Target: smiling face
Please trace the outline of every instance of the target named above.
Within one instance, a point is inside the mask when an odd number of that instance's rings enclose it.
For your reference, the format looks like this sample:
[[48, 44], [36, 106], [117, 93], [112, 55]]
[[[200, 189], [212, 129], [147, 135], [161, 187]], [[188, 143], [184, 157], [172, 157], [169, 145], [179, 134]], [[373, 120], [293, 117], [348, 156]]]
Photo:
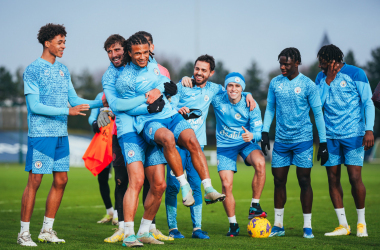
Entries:
[[117, 43], [111, 45], [107, 50], [107, 54], [109, 58], [109, 59], [113, 64], [116, 67], [120, 67], [122, 64], [122, 62], [124, 50], [120, 43], [117, 42]]
[[131, 51], [128, 51], [128, 53], [131, 58], [132, 63], [133, 63], [137, 65], [142, 68], [147, 66], [149, 58], [150, 53], [149, 55], [150, 48], [149, 44], [140, 44], [136, 45], [132, 45], [131, 47]]
[[233, 82], [229, 82], [226, 88], [226, 89], [229, 99], [232, 103], [238, 103], [240, 100], [241, 99], [242, 87], [240, 84]]
[[193, 73], [196, 84], [197, 85], [201, 85], [205, 84], [208, 80], [214, 73], [214, 71], [211, 71], [210, 68], [210, 64], [207, 62], [201, 61], [197, 61], [194, 68], [194, 73]]
[[292, 79], [294, 79], [298, 74], [298, 69], [299, 63], [298, 61], [294, 62], [295, 61], [291, 58], [290, 57], [286, 58], [285, 56], [281, 56], [279, 61], [280, 65], [281, 74], [291, 80]]
[[65, 36], [61, 35], [57, 35], [50, 41], [45, 41], [44, 45], [45, 47], [52, 56], [61, 58], [63, 56], [63, 52], [66, 47], [65, 45], [66, 39], [65, 41]]

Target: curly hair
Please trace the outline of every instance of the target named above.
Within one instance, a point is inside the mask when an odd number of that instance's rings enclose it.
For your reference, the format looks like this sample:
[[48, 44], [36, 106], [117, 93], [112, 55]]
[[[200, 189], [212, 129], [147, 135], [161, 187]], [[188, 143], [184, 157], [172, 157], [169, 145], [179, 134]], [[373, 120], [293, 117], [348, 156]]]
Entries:
[[145, 31], [138, 31], [140, 32], [136, 32], [135, 35], [141, 35], [145, 36], [150, 44], [153, 44], [153, 38], [151, 34]]
[[[130, 63], [132, 59], [131, 59], [128, 52], [132, 52], [132, 45], [137, 45], [148, 44], [149, 47], [150, 45], [150, 44], [146, 37], [143, 35], [137, 34], [135, 34], [131, 36], [126, 40], [125, 40], [123, 44], [124, 52], [122, 63], [126, 65]], [[154, 54], [150, 51], [149, 50], [150, 57], [154, 58], [153, 57]]]
[[210, 71], [214, 71], [215, 67], [215, 61], [213, 57], [214, 56], [212, 56], [205, 54], [206, 55], [202, 55], [197, 58], [194, 64], [194, 66], [196, 65], [197, 61], [200, 61], [209, 63], [210, 69]]
[[109, 36], [105, 42], [104, 45], [104, 49], [107, 51], [109, 48], [110, 47], [115, 44], [118, 43], [122, 46], [125, 40], [125, 38], [118, 34], [114, 34], [110, 36]]
[[334, 62], [342, 62], [343, 60], [344, 55], [342, 51], [336, 46], [332, 44], [328, 45], [326, 45], [321, 48], [318, 53], [317, 56], [318, 59], [322, 59], [329, 63], [330, 62], [334, 60], [336, 61]]
[[38, 33], [37, 38], [39, 42], [40, 43], [44, 46], [45, 41], [51, 41], [55, 37], [58, 35], [66, 36], [66, 34], [67, 34], [64, 26], [62, 25], [50, 23], [49, 23], [44, 26], [41, 27]]
[[286, 61], [290, 58], [295, 62], [299, 61], [298, 62], [300, 65], [301, 63], [301, 57], [300, 53], [298, 49], [293, 47], [291, 47], [284, 49], [278, 56], [278, 61], [282, 55], [286, 57]]

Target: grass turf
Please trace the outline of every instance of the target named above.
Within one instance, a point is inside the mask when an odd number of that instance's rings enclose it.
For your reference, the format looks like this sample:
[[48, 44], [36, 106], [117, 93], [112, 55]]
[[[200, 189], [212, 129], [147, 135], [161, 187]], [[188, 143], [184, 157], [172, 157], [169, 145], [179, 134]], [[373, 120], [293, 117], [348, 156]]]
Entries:
[[[329, 196], [325, 169], [317, 163], [312, 172], [312, 185], [314, 193], [313, 215], [312, 220], [314, 239], [302, 239], [303, 218], [299, 196], [300, 190], [298, 186], [294, 165], [290, 169], [287, 187], [288, 200], [285, 206], [284, 221], [286, 233], [285, 237], [261, 239], [254, 239], [249, 237], [246, 230], [248, 210], [251, 199], [251, 183], [254, 172], [253, 168], [240, 164], [234, 179], [234, 194], [236, 201], [236, 215], [241, 231], [240, 236], [232, 238], [224, 236], [227, 232], [229, 226], [226, 214], [221, 203], [210, 205], [203, 205], [203, 230], [207, 231], [210, 236], [210, 240], [191, 239], [192, 225], [189, 209], [180, 204], [178, 206], [178, 226], [185, 239], [178, 239], [172, 242], [167, 242], [162, 246], [145, 245], [146, 248], [155, 249], [225, 249], [246, 249], [250, 248], [269, 249], [287, 248], [302, 249], [318, 248], [329, 249], [371, 249], [380, 247], [380, 227], [377, 227], [380, 217], [376, 207], [380, 207], [380, 196], [378, 192], [380, 185], [378, 177], [380, 173], [379, 165], [366, 164], [363, 170], [363, 180], [367, 188], [366, 211], [366, 218], [369, 238], [356, 238], [356, 228], [357, 216], [345, 167], [342, 172], [342, 184], [345, 196], [344, 201], [348, 221], [352, 229], [352, 236], [325, 237], [323, 233], [331, 231], [339, 224]], [[58, 245], [38, 243], [38, 249], [121, 249], [121, 243], [104, 243], [103, 239], [111, 235], [115, 226], [95, 223], [105, 215], [105, 209], [101, 199], [96, 178], [87, 170], [83, 168], [71, 168], [69, 174], [69, 181], [53, 228], [58, 232], [58, 236], [66, 240], [66, 244]], [[22, 248], [15, 243], [20, 227], [20, 215], [21, 197], [27, 181], [28, 174], [23, 170], [23, 166], [12, 164], [1, 164], [0, 168], [1, 172], [0, 181], [0, 249], [17, 249]], [[52, 180], [52, 175], [45, 175], [37, 195], [35, 207], [30, 226], [32, 238], [37, 244], [37, 237], [42, 225], [46, 198], [50, 188]], [[267, 180], [260, 203], [262, 207], [268, 214], [269, 221], [273, 224], [273, 180], [269, 163], [267, 166]], [[168, 233], [164, 203], [163, 201], [156, 219], [157, 227], [166, 234]], [[212, 166], [210, 172], [214, 187], [221, 192], [221, 184], [216, 167]], [[137, 232], [143, 211], [140, 198], [140, 202], [135, 221], [135, 231]], [[114, 187], [114, 180], [110, 179], [111, 191]]]

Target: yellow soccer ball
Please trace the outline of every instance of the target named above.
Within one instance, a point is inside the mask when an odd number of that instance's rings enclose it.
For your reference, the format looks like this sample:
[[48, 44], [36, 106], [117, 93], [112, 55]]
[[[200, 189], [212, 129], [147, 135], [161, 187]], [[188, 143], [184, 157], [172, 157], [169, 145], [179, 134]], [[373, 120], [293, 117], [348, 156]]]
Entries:
[[260, 217], [256, 217], [249, 221], [247, 228], [248, 232], [248, 233], [251, 237], [256, 238], [266, 238], [270, 235], [271, 231], [271, 225], [269, 221], [265, 218]]

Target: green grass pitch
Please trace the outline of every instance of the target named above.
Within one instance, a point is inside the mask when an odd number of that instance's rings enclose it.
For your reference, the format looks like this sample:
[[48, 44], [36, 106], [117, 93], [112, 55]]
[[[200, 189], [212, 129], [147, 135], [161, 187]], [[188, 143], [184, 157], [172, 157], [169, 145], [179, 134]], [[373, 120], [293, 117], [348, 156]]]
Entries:
[[[227, 232], [229, 226], [226, 214], [221, 203], [210, 205], [203, 205], [203, 229], [209, 233], [211, 240], [191, 239], [192, 226], [189, 209], [180, 204], [178, 206], [178, 227], [186, 238], [157, 246], [145, 245], [144, 248], [155, 249], [281, 249], [287, 248], [298, 249], [371, 249], [380, 248], [380, 214], [378, 209], [380, 205], [380, 166], [367, 164], [363, 167], [363, 179], [367, 189], [366, 212], [366, 218], [369, 238], [356, 238], [356, 227], [357, 217], [345, 166], [342, 172], [342, 183], [345, 196], [344, 201], [348, 221], [352, 229], [352, 236], [325, 237], [324, 233], [332, 230], [339, 224], [329, 196], [325, 169], [316, 163], [312, 171], [312, 185], [314, 193], [314, 198], [312, 220], [314, 239], [302, 239], [303, 217], [299, 197], [300, 190], [296, 178], [295, 167], [291, 166], [287, 187], [288, 200], [285, 206], [284, 221], [286, 233], [285, 237], [258, 239], [249, 238], [246, 230], [248, 210], [251, 198], [251, 183], [254, 172], [253, 168], [239, 164], [234, 181], [234, 194], [236, 201], [236, 216], [241, 229], [241, 236], [232, 238], [224, 236]], [[61, 206], [57, 214], [54, 229], [58, 232], [58, 236], [66, 240], [66, 244], [62, 245], [45, 244], [39, 243], [37, 249], [122, 249], [121, 243], [111, 244], [102, 242], [104, 238], [112, 235], [114, 226], [95, 223], [105, 214], [105, 209], [102, 203], [96, 178], [85, 168], [71, 168], [68, 182]], [[27, 181], [28, 174], [23, 170], [23, 166], [12, 164], [1, 164], [0, 169], [0, 249], [21, 249], [16, 243], [17, 235], [20, 228], [20, 213], [21, 197]], [[31, 222], [31, 228], [32, 239], [37, 243], [37, 237], [42, 225], [46, 199], [52, 180], [52, 175], [45, 175], [37, 195], [35, 207]], [[261, 206], [268, 214], [269, 221], [273, 224], [273, 178], [271, 173], [270, 164], [267, 164], [267, 180], [261, 199]], [[162, 202], [156, 221], [158, 228], [167, 235], [168, 232], [164, 203]], [[216, 167], [212, 166], [210, 170], [213, 186], [221, 192], [221, 184]], [[135, 220], [135, 231], [137, 232], [143, 211], [141, 200]], [[114, 187], [114, 180], [110, 179], [111, 191]]]

